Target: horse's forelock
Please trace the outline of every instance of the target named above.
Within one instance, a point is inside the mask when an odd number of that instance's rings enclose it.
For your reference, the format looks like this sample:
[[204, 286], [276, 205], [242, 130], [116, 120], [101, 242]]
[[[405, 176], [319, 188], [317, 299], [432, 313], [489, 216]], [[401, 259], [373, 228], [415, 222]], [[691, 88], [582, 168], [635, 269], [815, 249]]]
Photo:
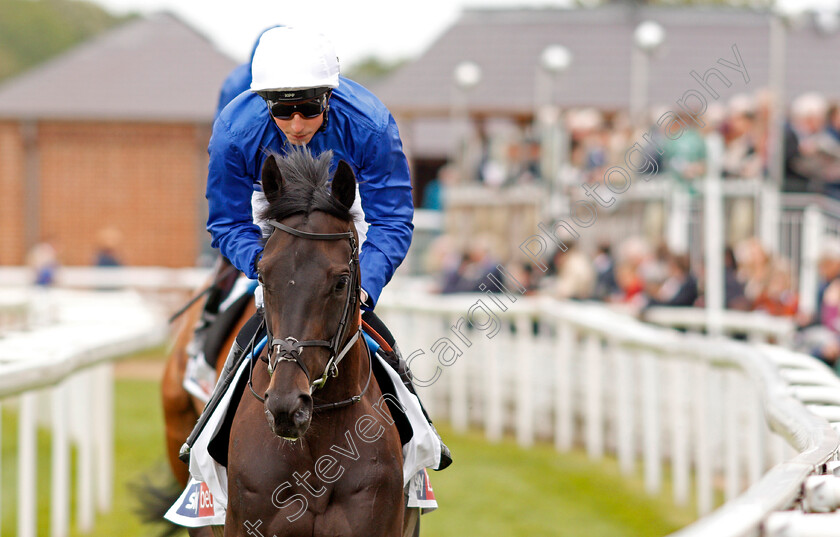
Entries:
[[273, 219], [279, 221], [294, 215], [301, 214], [307, 215], [315, 211], [321, 211], [343, 220], [352, 220], [349, 208], [345, 207], [332, 196], [329, 185], [331, 164], [333, 154], [331, 150], [314, 157], [307, 148], [293, 147], [285, 156], [270, 152], [267, 158], [275, 158], [283, 178], [282, 195], [270, 203], [261, 216], [265, 219]]

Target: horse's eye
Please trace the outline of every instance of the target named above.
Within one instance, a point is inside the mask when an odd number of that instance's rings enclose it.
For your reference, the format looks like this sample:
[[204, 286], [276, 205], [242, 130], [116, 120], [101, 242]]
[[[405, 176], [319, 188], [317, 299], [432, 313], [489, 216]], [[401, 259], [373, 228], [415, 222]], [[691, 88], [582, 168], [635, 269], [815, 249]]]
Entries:
[[340, 292], [344, 290], [349, 284], [349, 276], [345, 275], [341, 276], [336, 284], [335, 289], [336, 292]]

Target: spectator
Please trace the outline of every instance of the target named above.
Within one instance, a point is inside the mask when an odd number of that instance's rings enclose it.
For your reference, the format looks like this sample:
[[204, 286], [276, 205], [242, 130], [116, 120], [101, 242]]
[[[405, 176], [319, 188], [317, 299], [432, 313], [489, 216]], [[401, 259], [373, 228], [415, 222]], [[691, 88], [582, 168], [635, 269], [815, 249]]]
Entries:
[[98, 246], [94, 261], [94, 265], [100, 267], [117, 267], [123, 265], [117, 253], [117, 249], [121, 241], [121, 236], [119, 231], [114, 228], [105, 228], [100, 231], [98, 235]]
[[423, 196], [421, 206], [424, 209], [439, 211], [444, 209], [445, 191], [447, 186], [455, 184], [457, 179], [457, 170], [452, 164], [446, 164], [439, 169], [437, 176], [426, 185], [423, 192]]
[[592, 297], [597, 300], [605, 300], [609, 297], [617, 293], [619, 289], [616, 279], [615, 268], [615, 260], [613, 259], [610, 246], [606, 243], [602, 243], [598, 248], [596, 255], [593, 261], [596, 277]]
[[818, 266], [820, 281], [817, 298], [816, 314], [806, 316], [802, 315], [798, 320], [801, 329], [797, 335], [797, 346], [831, 366], [838, 368], [837, 359], [840, 354], [840, 299], [840, 241], [830, 239], [824, 242]]
[[723, 176], [730, 178], [752, 178], [760, 176], [763, 170], [763, 162], [757, 150], [755, 117], [756, 113], [754, 100], [747, 95], [740, 95], [735, 97], [730, 101], [729, 108], [730, 115], [725, 128], [726, 147], [724, 152], [722, 166]]
[[704, 175], [706, 167], [706, 144], [700, 132], [696, 127], [694, 121], [686, 114], [681, 114], [680, 119], [685, 127], [677, 140], [669, 140], [664, 146], [663, 164], [665, 172], [671, 173], [676, 179], [684, 183], [689, 183], [698, 179]]
[[772, 264], [769, 278], [766, 285], [759, 294], [754, 303], [754, 309], [758, 311], [765, 311], [771, 315], [791, 317], [796, 314], [798, 307], [798, 296], [792, 289], [792, 282], [789, 265], [779, 260]]
[[618, 292], [610, 297], [609, 301], [614, 303], [631, 304], [637, 304], [642, 297], [644, 289], [644, 282], [636, 271], [634, 266], [627, 262], [620, 262], [616, 268], [616, 282], [618, 286]]
[[57, 251], [51, 238], [46, 238], [31, 249], [28, 255], [27, 263], [34, 273], [34, 284], [38, 286], [50, 286], [54, 284], [57, 270], [59, 266]]
[[737, 245], [735, 250], [737, 261], [738, 278], [744, 285], [744, 295], [752, 305], [765, 287], [770, 276], [770, 259], [760, 241], [754, 236]]
[[480, 238], [470, 244], [457, 266], [444, 274], [444, 279], [440, 292], [446, 294], [452, 293], [483, 292], [482, 285], [492, 290], [497, 289], [487, 277], [492, 274], [498, 281], [504, 281], [504, 274], [496, 267], [500, 262], [492, 255], [488, 240]]
[[728, 309], [747, 311], [751, 309], [751, 305], [745, 294], [745, 286], [738, 276], [738, 266], [734, 251], [731, 246], [726, 246], [724, 253], [724, 268], [725, 290], [725, 307]]
[[648, 301], [649, 305], [670, 306], [693, 306], [698, 297], [698, 287], [696, 278], [691, 274], [688, 256], [683, 254], [671, 254], [668, 259], [668, 273], [667, 277], [655, 294]]
[[815, 192], [821, 190], [819, 183], [819, 163], [816, 157], [817, 153], [816, 137], [825, 127], [825, 120], [827, 112], [827, 105], [823, 97], [815, 93], [808, 93], [800, 96], [792, 102], [790, 120], [786, 125], [784, 136], [785, 177], [782, 189], [787, 192]]
[[562, 300], [574, 299], [583, 300], [591, 298], [596, 279], [595, 270], [592, 263], [575, 241], [566, 241], [567, 248], [565, 252], [558, 250], [554, 257], [554, 263], [557, 268], [557, 274], [553, 283], [548, 290], [552, 297]]

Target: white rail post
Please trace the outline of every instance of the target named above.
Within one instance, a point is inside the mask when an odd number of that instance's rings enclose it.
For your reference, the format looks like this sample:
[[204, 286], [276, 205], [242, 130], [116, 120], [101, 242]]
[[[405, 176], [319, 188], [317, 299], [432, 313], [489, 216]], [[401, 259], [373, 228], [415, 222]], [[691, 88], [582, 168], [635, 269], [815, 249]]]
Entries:
[[626, 475], [632, 475], [635, 470], [635, 429], [634, 425], [635, 413], [635, 398], [633, 366], [635, 357], [613, 341], [611, 347], [616, 359], [615, 364], [616, 394], [615, 401], [617, 422], [616, 426], [617, 436], [617, 456], [621, 472]]
[[486, 364], [485, 369], [487, 377], [486, 382], [486, 388], [483, 392], [485, 396], [485, 430], [486, 438], [494, 443], [501, 440], [503, 436], [504, 412], [504, 397], [502, 377], [500, 369], [500, 355], [498, 347], [500, 341], [482, 341], [481, 344], [485, 349], [484, 355]]
[[[436, 399], [436, 388], [433, 384], [426, 384], [434, 378], [437, 362], [437, 357], [430, 353], [429, 346], [433, 341], [433, 332], [429, 331], [429, 327], [424, 317], [412, 312], [395, 308], [390, 312], [395, 314], [405, 340], [401, 345], [407, 345], [401, 349], [406, 359], [418, 350], [426, 354], [417, 354], [409, 365], [415, 377], [424, 381], [424, 386], [416, 386], [426, 410], [433, 419], [439, 417], [436, 411], [440, 408]], [[429, 341], [422, 341], [426, 337]]]
[[467, 387], [468, 389], [467, 374], [467, 364], [468, 356], [462, 355], [455, 363], [448, 368], [448, 373], [442, 373], [449, 375], [449, 386], [450, 414], [453, 428], [459, 432], [464, 432], [468, 429], [469, 415]]
[[742, 401], [739, 396], [742, 384], [740, 377], [735, 370], [725, 370], [723, 377], [723, 393], [724, 407], [723, 411], [724, 427], [723, 435], [724, 445], [724, 474], [725, 478], [724, 489], [724, 496], [726, 502], [736, 498], [741, 489], [741, 472], [739, 450], [740, 445], [739, 430], [740, 405]]
[[19, 458], [18, 477], [18, 507], [17, 536], [22, 537], [35, 537], [37, 528], [37, 393], [29, 391], [22, 394], [20, 398], [18, 454]]
[[803, 214], [801, 264], [799, 275], [799, 311], [806, 314], [815, 314], [817, 307], [817, 295], [819, 284], [818, 266], [820, 254], [820, 245], [824, 228], [824, 221], [822, 213], [818, 207], [812, 204], [806, 207]]
[[[427, 350], [432, 353], [431, 346], [436, 340], [437, 335], [440, 334], [440, 321], [429, 314], [409, 313], [410, 326], [420, 326], [417, 336], [417, 349]], [[438, 410], [442, 418], [445, 414], [446, 408], [446, 386], [450, 381], [444, 377], [448, 373], [444, 370], [436, 381], [426, 389], [428, 394], [426, 398], [432, 409], [426, 411]], [[422, 363], [427, 364], [427, 378], [431, 378], [439, 366], [437, 354], [430, 354], [428, 359], [424, 359]], [[421, 334], [429, 340], [421, 341]]]
[[767, 458], [766, 447], [766, 440], [768, 436], [761, 400], [754, 384], [750, 383], [748, 394], [749, 398], [746, 404], [747, 417], [746, 415], [747, 443], [746, 449], [749, 455], [747, 461], [747, 471], [749, 486], [759, 481], [764, 472]]
[[691, 217], [691, 198], [689, 194], [683, 186], [676, 184], [672, 181], [672, 187], [670, 190], [670, 197], [669, 201], [671, 206], [668, 213], [667, 232], [667, 241], [668, 249], [672, 252], [682, 254], [688, 252], [690, 241]]
[[95, 437], [96, 469], [97, 481], [96, 485], [98, 509], [102, 512], [111, 510], [113, 491], [114, 456], [114, 423], [113, 368], [112, 363], [104, 363], [96, 368], [92, 373], [94, 384], [94, 398], [93, 413]]
[[658, 494], [661, 490], [662, 473], [661, 462], [661, 448], [659, 402], [659, 376], [657, 370], [657, 360], [655, 356], [646, 350], [642, 355], [641, 360], [642, 411], [644, 478], [645, 490], [650, 494]]
[[555, 354], [554, 358], [555, 370], [555, 446], [558, 451], [570, 451], [573, 445], [574, 431], [572, 383], [570, 363], [576, 347], [576, 334], [571, 324], [562, 320], [558, 320], [555, 325], [557, 336], [555, 344]]
[[714, 470], [711, 452], [712, 451], [709, 430], [710, 403], [709, 398], [709, 376], [708, 365], [702, 361], [696, 365], [693, 377], [694, 387], [695, 437], [694, 441], [696, 451], [695, 455], [696, 465], [695, 469], [696, 479], [698, 512], [702, 516], [711, 512], [713, 503], [713, 476]]
[[585, 407], [586, 411], [585, 418], [585, 439], [588, 456], [593, 459], [601, 459], [604, 454], [604, 440], [603, 397], [601, 341], [598, 335], [590, 332], [585, 336]]
[[761, 242], [769, 254], [775, 254], [779, 252], [779, 233], [781, 217], [781, 207], [779, 190], [780, 186], [772, 181], [764, 181], [761, 193], [761, 223], [759, 233]]
[[722, 315], [725, 304], [724, 259], [724, 232], [725, 216], [723, 206], [723, 194], [721, 184], [721, 165], [723, 158], [723, 141], [719, 134], [711, 134], [706, 138], [707, 152], [707, 171], [705, 181], [704, 211], [705, 249], [705, 291], [707, 322], [707, 333], [713, 336], [721, 336], [723, 323]]
[[58, 384], [51, 390], [51, 402], [53, 423], [52, 428], [51, 478], [50, 533], [51, 537], [65, 537], [69, 534], [70, 518], [70, 446], [68, 432], [68, 421], [71, 417], [67, 411], [69, 400], [66, 384]]
[[671, 426], [671, 459], [673, 490], [673, 497], [676, 505], [684, 505], [688, 503], [690, 487], [690, 455], [689, 451], [690, 421], [686, 408], [686, 392], [687, 388], [686, 373], [687, 362], [675, 359], [670, 368], [670, 382], [669, 391]]
[[74, 398], [75, 402], [76, 426], [78, 451], [77, 462], [77, 526], [80, 532], [86, 533], [92, 530], [94, 521], [93, 484], [93, 440], [91, 424], [92, 415], [91, 400], [91, 381], [89, 371], [82, 371], [76, 375], [75, 392]]
[[517, 351], [517, 388], [516, 419], [516, 438], [519, 445], [526, 447], [533, 445], [534, 441], [534, 428], [533, 401], [534, 383], [532, 373], [533, 352], [534, 352], [531, 317], [525, 313], [516, 317], [516, 330], [515, 347]]

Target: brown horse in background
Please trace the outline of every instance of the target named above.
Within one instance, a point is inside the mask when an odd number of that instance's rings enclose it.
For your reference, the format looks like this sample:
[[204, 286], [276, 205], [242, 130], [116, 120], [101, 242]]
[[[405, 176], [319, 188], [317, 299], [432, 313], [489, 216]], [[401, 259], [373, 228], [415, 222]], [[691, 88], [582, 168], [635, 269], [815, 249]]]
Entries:
[[[179, 316], [172, 347], [166, 363], [161, 383], [161, 391], [165, 429], [167, 459], [175, 479], [181, 488], [185, 487], [189, 479], [188, 465], [179, 459], [179, 451], [193, 429], [205, 404], [193, 396], [183, 388], [183, 383], [188, 356], [186, 349], [194, 334], [194, 328], [199, 321], [206, 299], [195, 302]], [[242, 326], [256, 311], [252, 300], [220, 349], [220, 355], [216, 362], [217, 378], [221, 373], [227, 353]], [[213, 283], [212, 279], [207, 282], [208, 287]]]

